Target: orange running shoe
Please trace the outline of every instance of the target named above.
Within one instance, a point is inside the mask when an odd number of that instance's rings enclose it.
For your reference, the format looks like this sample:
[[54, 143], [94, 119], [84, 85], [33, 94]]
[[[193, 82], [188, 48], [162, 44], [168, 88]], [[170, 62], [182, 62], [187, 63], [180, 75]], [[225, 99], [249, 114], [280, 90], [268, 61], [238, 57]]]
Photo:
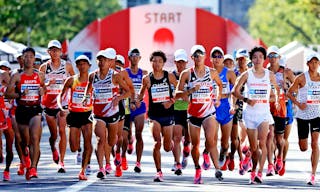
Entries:
[[78, 176], [79, 180], [87, 180], [87, 178], [84, 172], [85, 171], [80, 171], [79, 175]]
[[122, 161], [121, 166], [122, 166], [122, 170], [128, 170], [128, 164], [126, 158], [127, 157], [122, 157]]
[[24, 175], [24, 171], [25, 165], [22, 163], [20, 163], [19, 166], [17, 173], [17, 174], [21, 176], [22, 175]]
[[121, 177], [122, 175], [121, 165], [117, 165], [119, 166], [116, 166], [115, 175], [117, 177]]

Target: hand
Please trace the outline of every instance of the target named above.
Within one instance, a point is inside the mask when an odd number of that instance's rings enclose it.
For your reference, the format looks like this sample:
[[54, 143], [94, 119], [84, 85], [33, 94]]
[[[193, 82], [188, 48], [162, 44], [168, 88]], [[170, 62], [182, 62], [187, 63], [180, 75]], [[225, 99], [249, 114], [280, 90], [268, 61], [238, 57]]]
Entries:
[[200, 85], [198, 84], [196, 84], [194, 88], [196, 92], [197, 91], [200, 89]]
[[30, 92], [29, 91], [28, 89], [24, 89], [24, 91], [20, 94], [25, 95], [26, 95]]
[[257, 102], [258, 101], [254, 100], [248, 99], [247, 102], [247, 104], [253, 107]]
[[115, 96], [112, 101], [112, 106], [115, 107], [120, 104], [119, 103], [120, 100], [118, 96]]
[[141, 101], [139, 99], [135, 99], [135, 106], [136, 108], [140, 108], [141, 104]]
[[166, 110], [167, 109], [170, 108], [173, 103], [170, 101], [166, 102], [162, 103], [162, 104]]
[[220, 103], [220, 99], [219, 99], [215, 100], [214, 106], [216, 107], [216, 108], [220, 106], [221, 102]]
[[135, 103], [130, 103], [130, 109], [133, 111], [135, 111], [137, 107], [136, 107]]
[[305, 103], [300, 103], [297, 105], [300, 110], [305, 110], [307, 108], [307, 104]]
[[44, 95], [45, 91], [43, 87], [40, 87], [39, 90], [39, 95], [42, 96]]
[[235, 106], [231, 106], [231, 107], [229, 111], [230, 114], [233, 115], [236, 113], [236, 107]]

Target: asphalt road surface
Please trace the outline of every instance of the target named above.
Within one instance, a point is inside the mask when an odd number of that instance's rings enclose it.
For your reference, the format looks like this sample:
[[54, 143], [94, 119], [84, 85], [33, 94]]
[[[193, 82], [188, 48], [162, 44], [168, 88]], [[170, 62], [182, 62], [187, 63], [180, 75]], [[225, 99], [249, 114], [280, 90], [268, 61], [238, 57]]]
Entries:
[[[233, 172], [227, 171], [223, 172], [224, 180], [221, 182], [214, 178], [214, 168], [207, 171], [202, 171], [202, 178], [205, 184], [199, 185], [193, 184], [194, 170], [193, 162], [190, 155], [188, 167], [184, 170], [182, 176], [176, 176], [171, 170], [172, 165], [174, 160], [171, 152], [167, 153], [161, 150], [162, 160], [162, 169], [164, 176], [164, 182], [158, 183], [153, 182], [153, 178], [155, 174], [156, 170], [153, 163], [152, 150], [153, 141], [147, 122], [143, 134], [145, 145], [142, 161], [142, 171], [139, 175], [133, 171], [135, 160], [135, 153], [127, 156], [129, 165], [129, 169], [123, 173], [123, 176], [119, 178], [115, 177], [113, 173], [102, 180], [96, 178], [96, 172], [98, 168], [95, 155], [92, 155], [91, 165], [93, 172], [88, 178], [88, 181], [78, 181], [78, 174], [81, 166], [75, 163], [75, 158], [76, 154], [71, 152], [68, 145], [65, 161], [66, 173], [57, 173], [57, 166], [52, 160], [51, 152], [48, 141], [49, 133], [47, 126], [43, 128], [43, 134], [41, 142], [41, 155], [38, 170], [38, 174], [39, 178], [26, 181], [24, 176], [17, 176], [17, 171], [19, 160], [14, 148], [14, 159], [11, 168], [11, 180], [7, 182], [2, 181], [2, 174], [4, 167], [4, 163], [0, 164], [0, 191], [39, 191], [44, 192], [48, 191], [52, 192], [65, 191], [69, 192], [74, 191], [152, 191], [232, 191], [243, 191], [247, 192], [254, 191], [320, 191], [320, 185], [312, 186], [307, 185], [306, 182], [309, 177], [311, 168], [310, 160], [310, 146], [308, 152], [300, 152], [297, 142], [297, 131], [296, 126], [293, 127], [290, 137], [290, 148], [288, 154], [286, 166], [286, 174], [281, 177], [277, 175], [270, 177], [265, 177], [265, 169], [263, 178], [264, 180], [263, 184], [255, 185], [248, 185], [249, 174], [242, 176], [238, 174], [238, 161], [236, 155], [236, 167]], [[201, 152], [203, 148], [203, 132], [202, 130]], [[95, 148], [95, 137], [93, 134], [93, 144]], [[2, 140], [5, 146], [5, 141], [3, 136]], [[320, 175], [318, 170], [317, 175]], [[202, 157], [200, 161], [202, 164]], [[267, 167], [267, 162], [265, 168]]]

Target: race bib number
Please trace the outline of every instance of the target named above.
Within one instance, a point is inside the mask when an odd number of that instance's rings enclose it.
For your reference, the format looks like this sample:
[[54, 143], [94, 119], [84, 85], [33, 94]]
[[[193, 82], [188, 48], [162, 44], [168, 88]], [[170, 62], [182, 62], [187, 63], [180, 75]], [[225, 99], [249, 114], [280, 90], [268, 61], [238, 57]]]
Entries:
[[133, 83], [134, 88], [136, 96], [137, 95], [139, 95], [141, 87], [141, 83]]
[[249, 92], [249, 99], [254, 100], [256, 100], [257, 103], [267, 103], [268, 101], [268, 96], [267, 92], [268, 93], [267, 89], [250, 89]]
[[169, 86], [167, 85], [161, 85], [159, 86], [152, 86], [151, 89], [151, 94], [153, 103], [158, 103], [170, 101]]
[[307, 104], [314, 105], [319, 105], [320, 103], [320, 89], [316, 89], [318, 90], [308, 90], [307, 99]]
[[[39, 95], [39, 90], [40, 86], [36, 84], [22, 84], [21, 87], [21, 93], [26, 92], [26, 94], [22, 95], [20, 99], [20, 100], [27, 101], [38, 101], [40, 96]], [[27, 90], [29, 91], [26, 91]]]
[[112, 92], [112, 88], [95, 88], [94, 91], [94, 95], [95, 103], [98, 104], [104, 104], [112, 102], [113, 96]]

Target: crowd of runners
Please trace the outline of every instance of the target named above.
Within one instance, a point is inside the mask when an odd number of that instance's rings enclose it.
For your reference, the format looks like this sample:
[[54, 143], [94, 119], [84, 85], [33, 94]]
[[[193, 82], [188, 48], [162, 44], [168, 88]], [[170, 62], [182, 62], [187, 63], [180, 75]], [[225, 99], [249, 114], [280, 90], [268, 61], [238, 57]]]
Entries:
[[[161, 50], [152, 52], [149, 58], [153, 70], [149, 73], [140, 67], [141, 53], [137, 47], [128, 51], [129, 68], [125, 68], [125, 57], [116, 54], [116, 49], [110, 48], [99, 51], [96, 56], [97, 69], [90, 73], [91, 61], [86, 55], [80, 55], [75, 60], [76, 71], [71, 62], [61, 59], [61, 43], [54, 39], [48, 43], [49, 60], [43, 63], [37, 56], [34, 49], [29, 47], [16, 57], [21, 67], [13, 71], [8, 61], [0, 61], [0, 133], [5, 136], [6, 156], [4, 157], [1, 142], [0, 161], [6, 164], [3, 174], [3, 181], [10, 181], [10, 168], [13, 158], [13, 142], [20, 160], [17, 174], [24, 176], [28, 180], [38, 177], [37, 167], [40, 156], [40, 141], [42, 133], [42, 121], [46, 121], [50, 131], [49, 141], [52, 153], [52, 159], [57, 165], [58, 173], [66, 173], [64, 159], [68, 142], [71, 151], [76, 153], [77, 162], [81, 163], [81, 169], [78, 176], [79, 180], [87, 180], [87, 175], [92, 172], [90, 165], [91, 157], [94, 148], [99, 168], [95, 176], [102, 179], [114, 170], [115, 177], [122, 177], [122, 172], [128, 170], [127, 155], [136, 150], [136, 160], [134, 172], [140, 173], [144, 170], [142, 160], [144, 145], [142, 134], [147, 116], [154, 142], [153, 155], [155, 170], [154, 182], [162, 182], [164, 179], [161, 167], [161, 147], [166, 152], [172, 152], [174, 159], [172, 170], [176, 175], [181, 175], [187, 166], [192, 167], [188, 159], [192, 158], [195, 171], [194, 180], [195, 185], [203, 183], [201, 176], [202, 170], [209, 170], [212, 163], [216, 178], [222, 182], [224, 170], [238, 171], [241, 176], [250, 171], [249, 183], [263, 183], [263, 176], [284, 175], [286, 171], [286, 159], [289, 146], [288, 138], [295, 116], [297, 123], [300, 151], [307, 151], [309, 131], [311, 136], [311, 173], [307, 184], [315, 185], [315, 176], [319, 159], [319, 149], [318, 140], [320, 128], [320, 75], [318, 71], [320, 57], [316, 54], [309, 54], [306, 59], [308, 70], [296, 76], [281, 57], [278, 46], [270, 46], [267, 50], [262, 47], [255, 47], [250, 50], [238, 49], [235, 56], [226, 53], [219, 47], [213, 47], [209, 53], [202, 45], [194, 45], [189, 54], [183, 49], [179, 49], [174, 52], [174, 62], [177, 69], [169, 72], [163, 69], [168, 57]], [[204, 130], [205, 146], [200, 146], [200, 130]], [[269, 62], [267, 69], [262, 67], [267, 57]], [[92, 136], [96, 139], [97, 147], [92, 147]], [[205, 65], [205, 58], [210, 56], [210, 65]], [[189, 69], [186, 65], [192, 60], [193, 65]], [[55, 145], [59, 136], [59, 147]], [[267, 172], [263, 173], [266, 162]], [[234, 161], [236, 152], [238, 160]], [[203, 162], [199, 162], [201, 154]]]

